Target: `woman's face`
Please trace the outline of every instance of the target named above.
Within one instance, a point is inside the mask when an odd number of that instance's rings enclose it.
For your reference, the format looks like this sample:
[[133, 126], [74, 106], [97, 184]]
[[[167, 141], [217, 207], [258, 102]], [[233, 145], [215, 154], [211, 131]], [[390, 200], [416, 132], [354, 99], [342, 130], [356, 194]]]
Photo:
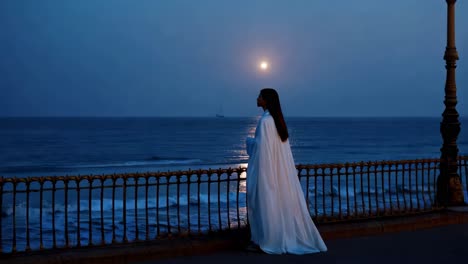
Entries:
[[262, 107], [265, 108], [266, 106], [266, 101], [263, 99], [261, 94], [260, 93], [257, 99], [257, 105], [258, 107]]

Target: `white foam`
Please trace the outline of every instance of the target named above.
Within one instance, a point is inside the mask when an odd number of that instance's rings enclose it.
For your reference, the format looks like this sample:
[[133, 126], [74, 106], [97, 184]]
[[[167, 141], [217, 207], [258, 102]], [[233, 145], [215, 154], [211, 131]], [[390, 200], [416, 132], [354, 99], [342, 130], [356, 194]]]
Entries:
[[69, 166], [66, 168], [101, 168], [122, 167], [130, 167], [151, 166], [172, 165], [176, 165], [193, 164], [202, 162], [202, 160], [198, 159], [187, 159], [185, 160], [165, 160], [143, 161], [131, 161], [119, 163], [96, 164], [85, 164]]

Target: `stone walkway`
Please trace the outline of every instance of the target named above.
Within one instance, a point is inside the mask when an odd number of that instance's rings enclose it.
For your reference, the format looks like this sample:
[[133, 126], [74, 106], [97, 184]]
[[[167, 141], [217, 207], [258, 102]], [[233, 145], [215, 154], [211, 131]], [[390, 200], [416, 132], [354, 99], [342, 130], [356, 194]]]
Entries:
[[343, 263], [347, 264], [356, 263], [366, 264], [367, 263], [378, 264], [393, 263], [391, 264], [416, 263], [468, 263], [468, 224], [457, 224], [421, 230], [387, 233], [374, 236], [334, 239], [326, 241], [329, 252], [306, 255], [271, 255], [247, 252], [242, 250], [226, 250], [205, 255], [177, 257], [155, 261], [140, 262], [140, 264], [156, 263], [160, 264], [199, 263], [207, 264], [211, 263], [221, 264], [240, 263], [244, 264], [277, 263], [318, 263], [322, 264], [333, 263]]

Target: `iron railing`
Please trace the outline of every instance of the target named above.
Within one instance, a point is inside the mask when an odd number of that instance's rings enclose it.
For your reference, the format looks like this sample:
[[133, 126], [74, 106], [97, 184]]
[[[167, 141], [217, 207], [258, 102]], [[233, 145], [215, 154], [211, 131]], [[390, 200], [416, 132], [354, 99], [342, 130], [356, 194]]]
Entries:
[[[244, 228], [248, 223], [246, 205], [246, 168], [197, 170], [134, 174], [67, 176], [16, 178], [0, 178], [0, 253], [7, 254], [26, 251], [104, 245], [154, 240], [174, 236], [200, 235], [208, 232]], [[435, 201], [436, 181], [439, 171], [439, 159], [349, 163], [343, 164], [297, 165], [298, 173], [311, 215], [316, 222], [341, 221], [417, 213], [442, 209]], [[468, 157], [459, 157], [459, 173], [468, 191]]]

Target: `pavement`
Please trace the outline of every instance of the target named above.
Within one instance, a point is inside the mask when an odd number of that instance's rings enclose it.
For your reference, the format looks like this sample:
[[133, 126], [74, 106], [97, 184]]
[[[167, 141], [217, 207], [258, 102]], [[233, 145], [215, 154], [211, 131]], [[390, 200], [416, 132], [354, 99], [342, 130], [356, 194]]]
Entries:
[[363, 264], [370, 263], [375, 264], [396, 263], [400, 264], [405, 263], [468, 263], [468, 224], [458, 224], [421, 230], [406, 231], [370, 236], [326, 240], [328, 251], [323, 253], [304, 255], [270, 255], [262, 253], [254, 253], [243, 250], [225, 250], [208, 254], [192, 256], [177, 257], [155, 261], [136, 262], [142, 264], [159, 263], [157, 264], [201, 263], [208, 264], [212, 263], [221, 264], [239, 263], [246, 264], [253, 263], [257, 264], [264, 263], [318, 263], [322, 264], [333, 263], [359, 263]]
[[259, 252], [249, 252], [245, 250], [248, 240], [248, 230], [244, 229], [195, 237], [169, 238], [151, 242], [144, 242], [128, 244], [63, 250], [50, 250], [12, 255], [0, 255], [0, 263], [35, 263], [128, 263], [145, 264], [156, 263], [160, 264], [193, 263], [240, 263], [244, 264], [266, 262], [270, 264], [287, 262], [292, 263], [365, 263], [439, 263], [454, 260], [464, 263], [468, 263], [468, 207], [458, 207], [443, 211], [412, 215], [403, 217], [389, 216], [371, 220], [361, 221], [349, 221], [334, 223], [323, 223], [317, 226], [328, 248], [328, 252], [306, 255], [270, 255]]

